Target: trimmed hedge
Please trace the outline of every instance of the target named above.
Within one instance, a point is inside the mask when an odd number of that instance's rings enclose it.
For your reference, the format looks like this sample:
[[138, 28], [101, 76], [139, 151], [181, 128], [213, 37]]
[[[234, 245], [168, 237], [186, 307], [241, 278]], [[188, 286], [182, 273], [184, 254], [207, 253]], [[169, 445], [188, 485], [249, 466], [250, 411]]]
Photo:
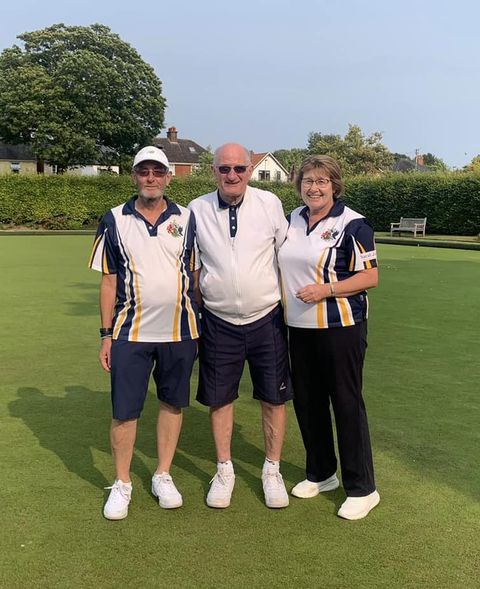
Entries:
[[[394, 174], [382, 177], [357, 177], [347, 179], [345, 202], [370, 220], [377, 231], [388, 231], [391, 222], [399, 221], [400, 217], [427, 217], [427, 233], [436, 234], [478, 235], [480, 228], [480, 175], [473, 173], [433, 174]], [[25, 226], [33, 228], [60, 229], [94, 228], [105, 211], [127, 200], [134, 192], [134, 187], [129, 176], [102, 176], [98, 177], [5, 175], [0, 177], [0, 224], [7, 226]], [[180, 204], [185, 205], [196, 196], [215, 190], [214, 180], [190, 177], [173, 179], [166, 194]], [[290, 211], [301, 203], [291, 184], [251, 183], [256, 186], [270, 190], [281, 198], [286, 213]]]
[[472, 173], [452, 173], [422, 174], [394, 174], [373, 179], [364, 177], [347, 179], [347, 196], [345, 200], [351, 207], [366, 216], [377, 231], [390, 231], [390, 222], [398, 222], [401, 217], [427, 217], [427, 233], [451, 235], [478, 235], [480, 231], [480, 175]]

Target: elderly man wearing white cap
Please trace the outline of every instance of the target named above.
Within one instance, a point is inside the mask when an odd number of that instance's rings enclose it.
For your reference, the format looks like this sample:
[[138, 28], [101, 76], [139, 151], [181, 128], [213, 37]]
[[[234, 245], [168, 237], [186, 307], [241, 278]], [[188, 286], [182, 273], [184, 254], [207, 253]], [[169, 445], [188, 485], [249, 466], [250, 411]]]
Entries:
[[101, 220], [94, 244], [89, 266], [102, 273], [100, 289], [101, 345], [99, 360], [104, 370], [110, 373], [113, 416], [111, 427], [111, 440], [116, 476], [103, 512], [106, 519], [117, 520], [127, 517], [132, 489], [130, 469], [136, 435], [137, 421], [143, 408], [152, 371], [159, 402], [157, 434], [158, 466], [152, 478], [152, 493], [165, 509], [181, 507], [183, 500], [172, 479], [170, 471], [182, 424], [182, 408], [189, 405], [191, 371], [197, 352], [197, 341], [199, 334], [198, 309], [193, 297], [192, 257], [195, 229], [195, 219], [193, 213], [167, 199], [163, 194], [171, 179], [168, 160], [163, 151], [153, 146], [146, 146], [135, 155], [133, 166], [133, 178], [138, 193], [127, 202], [110, 210]]

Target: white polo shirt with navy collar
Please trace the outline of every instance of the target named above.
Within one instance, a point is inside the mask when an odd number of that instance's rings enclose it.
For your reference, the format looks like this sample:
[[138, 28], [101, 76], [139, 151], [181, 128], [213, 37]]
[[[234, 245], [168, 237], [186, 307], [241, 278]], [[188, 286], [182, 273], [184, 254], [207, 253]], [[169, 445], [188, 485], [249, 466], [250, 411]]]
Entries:
[[320, 284], [336, 282], [348, 278], [361, 270], [377, 267], [377, 262], [373, 228], [364, 217], [337, 200], [328, 215], [309, 229], [308, 208], [304, 206], [296, 209], [289, 215], [289, 227], [286, 239], [279, 252], [279, 263], [282, 281], [282, 295], [286, 324], [293, 327], [308, 328], [348, 327], [359, 323], [368, 318], [368, 300], [366, 291], [347, 297], [330, 297], [317, 304], [306, 304], [295, 296], [298, 291], [309, 284]]
[[153, 226], [135, 208], [136, 196], [126, 203], [112, 209], [104, 215], [98, 228], [89, 265], [92, 268], [105, 274], [117, 274], [117, 295], [113, 327], [113, 339], [126, 340], [136, 342], [173, 342], [199, 338], [199, 333], [197, 309], [192, 297], [193, 285], [195, 218], [189, 210], [166, 199], [167, 207]]
[[189, 209], [194, 212], [196, 221], [196, 242], [198, 250], [195, 269], [200, 269], [200, 288], [205, 306], [211, 313], [232, 324], [239, 325], [251, 323], [266, 315], [277, 306], [281, 298], [277, 260], [277, 252], [284, 240], [288, 226], [280, 200], [273, 193], [248, 186], [240, 205], [232, 207], [220, 199], [217, 191], [202, 196], [190, 202]]

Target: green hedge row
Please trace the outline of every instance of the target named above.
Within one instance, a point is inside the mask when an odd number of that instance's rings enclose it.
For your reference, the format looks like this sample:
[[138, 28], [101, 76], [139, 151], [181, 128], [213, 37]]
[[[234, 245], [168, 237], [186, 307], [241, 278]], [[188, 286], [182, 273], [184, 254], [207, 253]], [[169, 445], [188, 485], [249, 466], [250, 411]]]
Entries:
[[455, 172], [453, 173], [421, 174], [393, 174], [388, 176], [372, 179], [361, 177], [352, 178], [347, 181], [347, 202], [351, 207], [367, 216], [377, 231], [385, 231], [390, 229], [390, 223], [399, 221], [401, 217], [427, 217], [427, 233], [451, 235], [478, 235], [480, 231], [480, 174]]
[[[346, 179], [346, 203], [369, 219], [377, 231], [388, 231], [391, 222], [397, 221], [402, 217], [427, 217], [427, 234], [476, 235], [480, 232], [480, 175], [471, 173], [433, 174], [394, 174], [378, 178], [364, 177]], [[35, 176], [0, 175], [0, 223], [4, 226], [22, 226], [51, 229], [78, 229], [95, 227], [104, 212], [128, 199], [135, 191], [129, 176], [103, 176], [90, 178], [70, 176]], [[213, 180], [192, 177], [173, 179], [167, 194], [177, 202], [184, 205], [197, 196], [212, 191], [215, 187]], [[299, 205], [300, 201], [291, 184], [253, 183], [258, 186], [274, 191], [281, 199], [286, 213]]]

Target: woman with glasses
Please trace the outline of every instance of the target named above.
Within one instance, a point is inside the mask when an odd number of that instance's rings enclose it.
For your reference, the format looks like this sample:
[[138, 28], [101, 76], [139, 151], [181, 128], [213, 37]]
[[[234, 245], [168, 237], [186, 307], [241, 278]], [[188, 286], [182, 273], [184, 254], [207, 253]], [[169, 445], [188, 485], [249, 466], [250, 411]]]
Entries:
[[331, 156], [310, 156], [302, 162], [295, 184], [304, 204], [290, 213], [287, 237], [279, 252], [279, 263], [282, 279], [285, 318], [288, 326], [294, 394], [294, 405], [306, 452], [306, 478], [292, 489], [292, 496], [309, 498], [338, 487], [337, 466], [330, 409], [331, 403], [335, 420], [343, 485], [347, 498], [338, 511], [338, 516], [352, 520], [364, 518], [380, 499], [375, 487], [372, 454], [365, 406], [362, 394], [362, 372], [367, 343], [367, 325], [368, 303], [366, 290], [377, 286], [378, 278], [373, 228], [365, 218], [345, 205], [340, 199], [344, 191], [339, 164]]

